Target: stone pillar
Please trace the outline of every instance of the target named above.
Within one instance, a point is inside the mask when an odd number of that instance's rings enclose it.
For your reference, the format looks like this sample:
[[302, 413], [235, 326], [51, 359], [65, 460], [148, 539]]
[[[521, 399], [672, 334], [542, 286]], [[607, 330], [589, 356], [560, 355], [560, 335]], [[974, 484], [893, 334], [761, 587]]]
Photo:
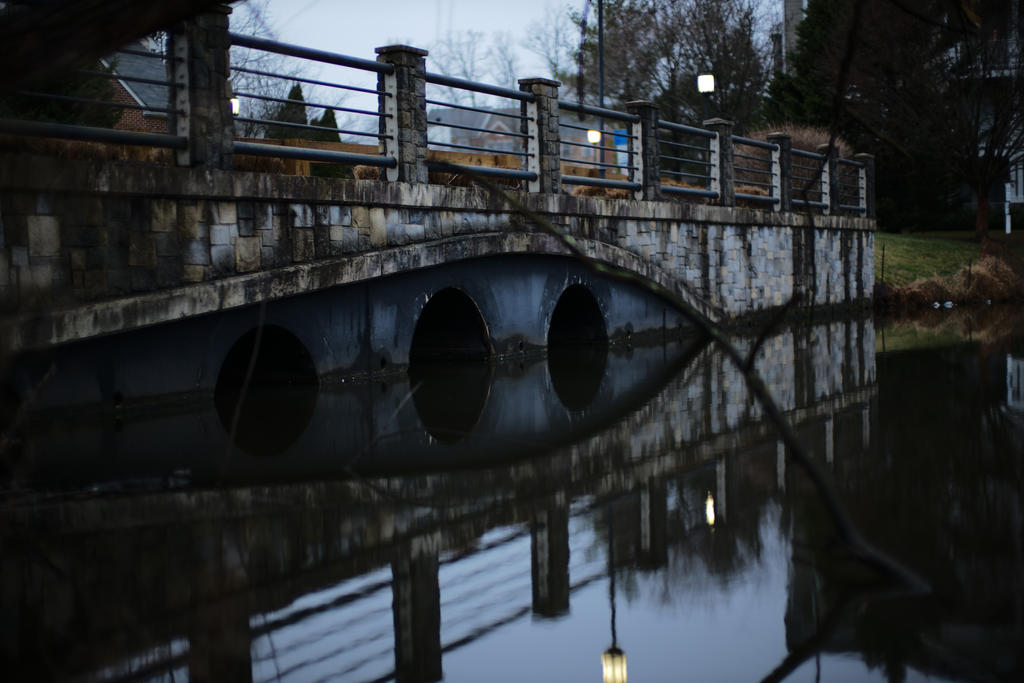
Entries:
[[569, 517], [568, 510], [563, 501], [537, 513], [531, 528], [531, 563], [532, 609], [534, 614], [542, 617], [553, 618], [568, 614], [570, 605], [569, 548]]
[[381, 134], [389, 137], [381, 139], [385, 155], [397, 159], [397, 166], [386, 170], [386, 178], [391, 181], [422, 183], [428, 182], [427, 155], [427, 122], [425, 96], [425, 59], [428, 51], [404, 45], [393, 45], [376, 48], [378, 62], [390, 64], [395, 68], [392, 74], [379, 74], [378, 89], [384, 93], [379, 96], [380, 121], [379, 128]]
[[735, 206], [735, 196], [732, 135], [734, 122], [719, 118], [713, 118], [704, 122], [704, 127], [717, 134], [716, 140], [712, 141], [714, 152], [712, 176], [713, 176], [712, 189], [719, 193], [718, 203], [722, 206]]
[[824, 171], [823, 188], [827, 192], [828, 198], [822, 200], [828, 205], [825, 211], [826, 214], [833, 215], [840, 215], [840, 189], [838, 169], [838, 150], [833, 146], [823, 144], [818, 147], [818, 152], [826, 156]]
[[642, 185], [641, 189], [635, 192], [635, 199], [660, 200], [660, 172], [658, 142], [658, 110], [650, 101], [634, 101], [626, 104], [627, 112], [639, 117], [640, 121], [633, 125], [633, 133], [638, 151], [631, 159], [631, 164], [638, 167], [634, 179]]
[[534, 95], [534, 102], [522, 102], [522, 112], [526, 119], [522, 123], [522, 132], [528, 135], [528, 155], [526, 161], [526, 170], [537, 173], [537, 179], [528, 183], [528, 191], [556, 194], [561, 192], [560, 168], [560, 143], [558, 97], [559, 82], [541, 78], [519, 79], [519, 89]]
[[638, 564], [645, 569], [656, 569], [666, 566], [668, 561], [667, 536], [668, 521], [667, 508], [667, 489], [664, 481], [651, 479], [639, 491], [639, 543]]
[[786, 489], [786, 448], [784, 443], [781, 439], [777, 441], [776, 456], [776, 476], [777, 488], [780, 493], [785, 493]]
[[394, 623], [396, 680], [400, 682], [407, 681], [438, 681], [443, 678], [440, 630], [440, 604], [438, 538], [416, 538], [392, 564], [393, 616]]
[[217, 599], [209, 601], [216, 607], [207, 605], [193, 612], [189, 623], [188, 680], [200, 682], [233, 681], [243, 682], [252, 681], [253, 662], [251, 657], [252, 635], [250, 628], [250, 614], [247, 603], [243, 598], [218, 595]]
[[176, 84], [173, 104], [178, 113], [172, 118], [174, 129], [168, 132], [187, 138], [187, 148], [176, 151], [176, 163], [180, 166], [202, 166], [221, 169], [231, 169], [234, 134], [234, 123], [230, 103], [228, 16], [232, 10], [226, 6], [216, 6], [209, 11], [198, 15], [184, 22], [171, 34], [169, 48], [172, 58], [168, 64], [170, 79]]
[[874, 155], [864, 153], [855, 154], [853, 159], [864, 166], [860, 169], [861, 181], [861, 187], [863, 194], [862, 199], [865, 210], [864, 217], [871, 219], [876, 219], [875, 192], [875, 159]]
[[773, 133], [767, 136], [769, 142], [779, 146], [779, 150], [773, 153], [773, 189], [777, 192], [776, 196], [781, 200], [776, 204], [778, 212], [790, 212], [792, 208], [792, 143], [791, 136], [783, 133]]
[[834, 467], [835, 438], [834, 431], [834, 427], [835, 423], [833, 415], [829, 415], [824, 422], [824, 439], [825, 459], [827, 464]]

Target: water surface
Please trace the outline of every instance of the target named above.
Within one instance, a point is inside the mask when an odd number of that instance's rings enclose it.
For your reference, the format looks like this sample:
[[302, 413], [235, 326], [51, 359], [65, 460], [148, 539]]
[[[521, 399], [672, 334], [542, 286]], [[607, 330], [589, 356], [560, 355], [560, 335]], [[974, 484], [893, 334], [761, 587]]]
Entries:
[[602, 679], [602, 654], [619, 651], [632, 681], [816, 681], [1019, 680], [1024, 677], [1024, 514], [1024, 339], [1017, 320], [1004, 315], [994, 323], [950, 318], [911, 326], [877, 326], [868, 318], [789, 328], [764, 343], [757, 365], [815, 461], [834, 479], [842, 502], [867, 538], [927, 581], [929, 592], [914, 593], [852, 560], [837, 539], [819, 498], [746, 391], [742, 377], [718, 350], [689, 339], [648, 347], [593, 347], [518, 363], [416, 368], [408, 377], [255, 396], [231, 436], [235, 410], [210, 398], [174, 408], [130, 406], [83, 416], [42, 411], [26, 423], [4, 502], [0, 563], [1, 654], [6, 680], [593, 681]]

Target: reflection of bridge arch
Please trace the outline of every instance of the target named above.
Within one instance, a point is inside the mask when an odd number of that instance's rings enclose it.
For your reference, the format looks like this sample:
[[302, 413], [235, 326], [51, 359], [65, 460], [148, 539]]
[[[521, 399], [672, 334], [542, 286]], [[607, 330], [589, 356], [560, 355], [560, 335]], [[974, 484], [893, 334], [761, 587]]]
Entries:
[[582, 411], [589, 406], [597, 395], [605, 373], [608, 350], [608, 337], [604, 314], [597, 299], [588, 287], [578, 283], [567, 286], [559, 298], [552, 313], [547, 333], [548, 369], [553, 388], [564, 406], [571, 411]]
[[[246, 452], [256, 455], [274, 455], [282, 452], [303, 433], [312, 416], [317, 396], [318, 375], [310, 352], [300, 340], [288, 330], [278, 325], [268, 325], [261, 328], [251, 329], [240, 337], [229, 350], [220, 366], [214, 391], [214, 400], [217, 412], [226, 431], [235, 435], [236, 445]], [[282, 400], [281, 393], [288, 390], [289, 400]]]

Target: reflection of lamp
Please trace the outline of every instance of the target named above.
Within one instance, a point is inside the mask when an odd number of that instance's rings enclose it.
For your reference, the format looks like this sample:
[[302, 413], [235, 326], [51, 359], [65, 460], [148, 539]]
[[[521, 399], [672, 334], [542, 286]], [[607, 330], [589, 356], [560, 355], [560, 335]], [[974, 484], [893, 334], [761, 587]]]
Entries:
[[238, 116], [240, 110], [240, 101], [238, 97], [230, 97], [230, 103], [232, 115]]
[[697, 86], [698, 90], [704, 97], [704, 120], [710, 119], [709, 107], [710, 95], [715, 91], [715, 78], [713, 74], [701, 74], [697, 76]]
[[710, 491], [708, 491], [705, 503], [705, 513], [708, 526], [714, 527], [715, 522], [715, 503], [714, 498]]
[[614, 543], [614, 523], [611, 505], [608, 505], [608, 540], [609, 544], [608, 555], [609, 593], [611, 612], [611, 622], [612, 644], [601, 656], [604, 683], [626, 683], [627, 679], [626, 660], [625, 653], [617, 647], [615, 592]]
[[620, 649], [616, 647], [611, 647], [602, 654], [602, 663], [603, 679], [604, 683], [626, 683], [627, 679], [626, 662], [626, 658], [624, 652]]

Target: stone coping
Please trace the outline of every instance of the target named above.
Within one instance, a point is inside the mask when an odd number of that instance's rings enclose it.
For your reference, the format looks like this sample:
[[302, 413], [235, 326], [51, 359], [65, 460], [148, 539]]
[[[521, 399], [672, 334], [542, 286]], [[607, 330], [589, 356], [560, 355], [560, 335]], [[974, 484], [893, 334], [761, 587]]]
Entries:
[[[482, 188], [363, 180], [339, 180], [265, 173], [182, 168], [137, 162], [109, 162], [62, 159], [26, 154], [0, 156], [0, 188], [26, 191], [223, 200], [303, 202], [461, 211], [513, 212], [502, 197]], [[537, 194], [513, 190], [515, 197], [529, 209], [543, 215], [580, 215], [648, 220], [668, 220], [733, 225], [778, 226], [838, 230], [876, 231], [876, 220], [850, 216], [826, 216], [797, 212], [778, 212], [742, 207], [722, 207], [684, 200], [660, 201], [580, 197], [564, 194]]]

